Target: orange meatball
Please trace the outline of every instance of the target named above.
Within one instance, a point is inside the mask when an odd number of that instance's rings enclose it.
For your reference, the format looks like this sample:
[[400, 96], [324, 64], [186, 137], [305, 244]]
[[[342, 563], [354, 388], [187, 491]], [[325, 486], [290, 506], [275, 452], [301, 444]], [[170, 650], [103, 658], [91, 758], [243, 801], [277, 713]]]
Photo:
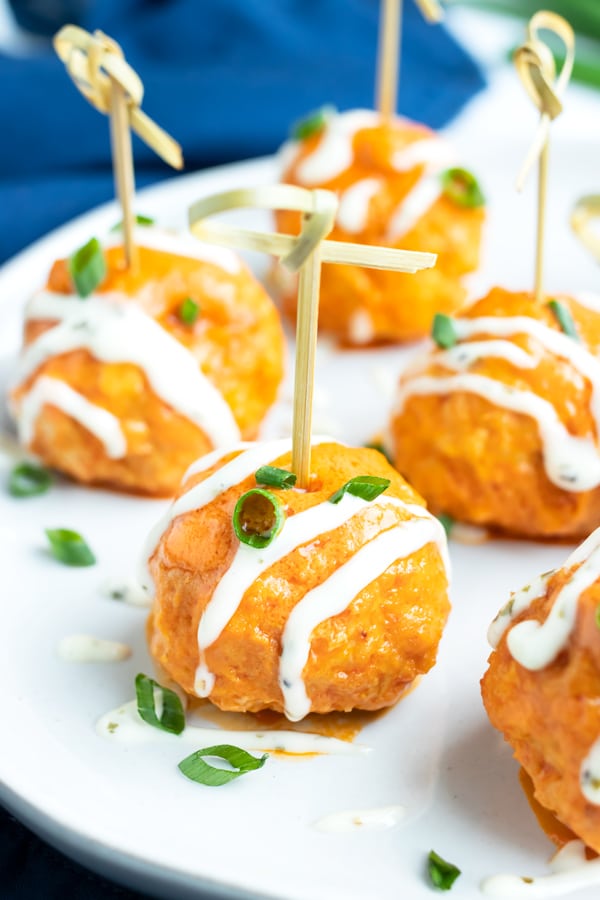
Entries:
[[[600, 312], [566, 297], [537, 304], [531, 295], [496, 288], [450, 324], [457, 343], [448, 349], [436, 348], [411, 366], [401, 379], [390, 427], [390, 451], [396, 467], [421, 492], [434, 512], [445, 513], [458, 520], [526, 536], [582, 537], [600, 523], [600, 470], [597, 392], [600, 388]], [[563, 332], [557, 314], [571, 320], [577, 332], [575, 339]]]
[[[534, 806], [538, 804], [600, 854], [600, 773], [598, 769], [600, 758], [600, 644], [598, 613], [600, 600], [600, 534], [597, 530], [561, 569], [548, 574], [535, 584], [518, 593], [499, 615], [490, 632], [498, 643], [489, 660], [489, 667], [482, 681], [483, 701], [492, 724], [503, 733], [533, 786]], [[568, 618], [573, 612], [573, 623], [560, 642], [552, 643], [552, 624], [547, 621], [554, 607], [554, 619], [562, 609]], [[520, 641], [511, 644], [519, 634], [515, 630], [526, 620], [546, 624], [538, 633], [521, 635]], [[570, 839], [569, 831], [556, 826], [546, 827], [547, 816], [542, 819], [550, 837], [559, 845]], [[579, 586], [574, 580], [575, 572], [580, 577], [585, 566], [595, 569]], [[547, 647], [551, 647], [541, 659], [534, 659]], [[592, 749], [597, 747], [595, 761]]]
[[[352, 266], [324, 265], [321, 279], [320, 328], [335, 335], [341, 342], [353, 345], [411, 340], [428, 334], [435, 311], [453, 312], [463, 307], [467, 294], [461, 278], [478, 267], [481, 229], [484, 217], [481, 193], [473, 206], [467, 206], [462, 196], [453, 200], [444, 192], [441, 176], [452, 164], [447, 146], [427, 127], [399, 118], [387, 123], [375, 112], [355, 111], [335, 116], [318, 132], [286, 149], [283, 182], [314, 188], [319, 187], [334, 191], [341, 201], [331, 239], [438, 253], [437, 266], [414, 275]], [[281, 272], [281, 290], [284, 309], [291, 318], [295, 315], [296, 295], [293, 283], [285, 283]], [[278, 229], [292, 234], [300, 228], [298, 214], [280, 211], [277, 216]]]
[[[60, 260], [52, 267], [46, 291], [33, 298], [26, 325], [24, 359], [30, 358], [11, 398], [24, 443], [46, 463], [85, 483], [99, 484], [158, 496], [175, 494], [186, 466], [216, 445], [256, 436], [260, 422], [275, 399], [283, 375], [285, 344], [280, 322], [272, 301], [246, 267], [232, 253], [217, 251], [212, 262], [212, 248], [200, 248], [194, 257], [192, 239], [157, 236], [145, 247], [141, 235], [137, 265], [126, 270], [120, 245], [106, 249], [107, 276], [90, 299], [75, 296], [66, 260]], [[70, 335], [49, 344], [51, 352], [39, 352], [49, 330], [67, 329]], [[81, 343], [72, 325], [73, 317], [81, 319]], [[190, 306], [186, 320], [182, 304]]]
[[[394, 703], [417, 677], [431, 668], [449, 609], [445, 563], [445, 537], [439, 523], [425, 511], [420, 498], [377, 451], [326, 443], [313, 446], [310, 490], [266, 488], [282, 506], [286, 524], [265, 550], [241, 544], [232, 523], [237, 500], [257, 485], [255, 470], [266, 464], [290, 469], [289, 442], [272, 442], [225, 455], [203, 471], [190, 475], [166, 520], [159, 526], [160, 538], [148, 548], [150, 572], [156, 588], [149, 630], [149, 647], [157, 666], [190, 696], [206, 696], [221, 709], [237, 711], [277, 710], [296, 720], [311, 712], [379, 709]], [[353, 477], [367, 474], [390, 480], [389, 487], [369, 502], [347, 492], [338, 503], [329, 502], [333, 494]]]

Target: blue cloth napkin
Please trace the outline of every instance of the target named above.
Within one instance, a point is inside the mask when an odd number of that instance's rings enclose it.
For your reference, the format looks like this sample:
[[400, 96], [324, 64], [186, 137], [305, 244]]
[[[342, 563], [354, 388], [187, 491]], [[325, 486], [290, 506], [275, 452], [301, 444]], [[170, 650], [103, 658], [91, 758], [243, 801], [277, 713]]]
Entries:
[[[117, 40], [145, 84], [144, 110], [182, 143], [187, 171], [274, 152], [287, 136], [290, 123], [327, 102], [343, 109], [373, 105], [378, 0], [202, 0], [94, 0], [85, 4], [81, 25], [89, 30], [100, 28]], [[0, 55], [0, 115], [4, 138], [0, 143], [0, 262], [55, 227], [113, 196], [107, 119], [91, 107], [74, 87], [51, 48], [35, 58], [19, 59]], [[475, 65], [442, 27], [427, 25], [411, 0], [406, 0], [404, 18], [403, 60], [399, 102], [401, 112], [436, 128], [445, 124], [484, 83]], [[134, 138], [137, 185], [142, 186], [174, 174], [140, 141]]]
[[[290, 123], [327, 102], [343, 109], [373, 105], [378, 0], [202, 0], [95, 0], [86, 4], [81, 24], [91, 31], [99, 27], [122, 44], [127, 57], [144, 81], [146, 92], [143, 109], [182, 143], [188, 171], [273, 152], [286, 138]], [[3, 124], [3, 139], [0, 143], [0, 262], [50, 230], [113, 196], [107, 120], [85, 102], [50, 48], [47, 53], [23, 60], [0, 55], [0, 120]], [[426, 25], [411, 1], [405, 0], [403, 60], [399, 105], [401, 113], [437, 128], [445, 124], [484, 83], [475, 65], [442, 27]], [[89, 874], [41, 842], [0, 809], [0, 890], [3, 900], [132, 899], [141, 897]], [[174, 174], [135, 138], [136, 182], [140, 187]]]

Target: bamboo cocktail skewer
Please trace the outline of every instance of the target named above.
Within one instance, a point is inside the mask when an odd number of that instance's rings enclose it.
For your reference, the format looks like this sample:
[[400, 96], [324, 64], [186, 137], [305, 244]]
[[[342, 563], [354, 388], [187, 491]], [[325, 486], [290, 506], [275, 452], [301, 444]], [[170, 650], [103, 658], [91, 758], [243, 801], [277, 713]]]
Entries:
[[182, 169], [183, 162], [180, 145], [174, 140], [139, 108], [143, 98], [143, 85], [137, 74], [125, 60], [120, 45], [98, 30], [93, 35], [76, 26], [66, 25], [54, 37], [54, 47], [73, 81], [85, 98], [99, 111], [110, 116], [111, 146], [116, 193], [122, 210], [124, 248], [126, 267], [132, 266], [135, 262], [133, 199], [135, 187], [131, 137], [132, 129], [166, 162], [174, 168]]
[[[309, 190], [291, 185], [276, 185], [266, 187], [227, 192], [202, 199], [189, 208], [189, 221], [192, 232], [201, 239], [237, 249], [261, 251], [276, 256], [290, 271], [299, 272], [298, 295], [296, 363], [295, 370], [292, 445], [292, 471], [296, 474], [298, 487], [307, 489], [310, 483], [312, 415], [321, 263], [352, 264], [411, 273], [434, 266], [436, 259], [435, 254], [332, 241], [325, 239], [333, 227], [338, 201], [333, 193], [323, 190]], [[253, 231], [206, 221], [212, 215], [226, 210], [248, 206], [277, 210], [293, 210], [303, 214], [301, 233], [296, 236]]]
[[[382, 116], [389, 121], [396, 112], [401, 53], [403, 0], [381, 0], [377, 60], [376, 66], [377, 70], [376, 107]], [[417, 0], [417, 4], [428, 22], [439, 22], [443, 16], [443, 11], [437, 0]]]
[[[532, 17], [528, 25], [528, 40], [515, 51], [514, 60], [518, 74], [526, 90], [541, 114], [537, 131], [517, 179], [517, 189], [521, 190], [534, 163], [538, 161], [538, 185], [534, 291], [536, 301], [541, 302], [543, 294], [544, 247], [548, 174], [550, 124], [562, 111], [562, 96], [570, 78], [574, 61], [574, 33], [568, 22], [560, 16], [542, 9]], [[549, 48], [537, 35], [540, 30], [552, 31], [564, 42], [566, 52], [564, 64], [557, 78], [553, 55]]]

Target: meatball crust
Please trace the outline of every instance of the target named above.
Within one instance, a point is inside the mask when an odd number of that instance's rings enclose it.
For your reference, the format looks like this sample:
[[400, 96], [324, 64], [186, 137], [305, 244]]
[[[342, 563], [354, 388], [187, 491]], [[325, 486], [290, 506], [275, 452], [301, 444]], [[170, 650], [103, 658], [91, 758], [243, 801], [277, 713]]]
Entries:
[[[563, 568], [551, 576], [545, 591], [514, 619], [490, 657], [488, 668], [481, 682], [483, 701], [490, 720], [514, 750], [514, 755], [532, 781], [535, 800], [596, 852], [600, 853], [600, 808], [587, 800], [581, 788], [582, 768], [591, 748], [600, 735], [600, 633], [596, 619], [600, 598], [600, 582], [596, 582], [579, 596], [575, 623], [567, 642], [553, 662], [538, 671], [529, 670], [513, 658], [507, 645], [507, 636], [512, 628], [525, 619], [545, 622], [559, 592], [574, 572]], [[557, 843], [563, 843], [566, 831], [555, 828], [547, 831]]]
[[[333, 334], [343, 343], [353, 345], [412, 340], [427, 335], [435, 312], [453, 313], [465, 305], [466, 293], [461, 277], [477, 268], [484, 210], [457, 205], [441, 192], [407, 230], [394, 239], [390, 230], [393, 218], [409, 194], [424, 177], [440, 177], [426, 175], [424, 162], [405, 169], [394, 168], [393, 157], [414, 144], [435, 139], [435, 134], [425, 126], [398, 118], [387, 124], [374, 117], [373, 125], [359, 129], [352, 137], [352, 162], [343, 172], [321, 183], [307, 185], [301, 177], [301, 163], [319, 147], [325, 136], [324, 131], [299, 142], [281, 177], [283, 182], [330, 189], [342, 197], [348, 189], [365, 180], [376, 179], [381, 183], [370, 201], [364, 226], [357, 232], [347, 230], [339, 216], [330, 235], [331, 239], [438, 253], [437, 266], [414, 275], [354, 266], [326, 265], [322, 268], [319, 320], [321, 330]], [[296, 312], [296, 293], [292, 282], [288, 289], [282, 280], [281, 289], [284, 312], [293, 320]], [[293, 234], [299, 229], [299, 215], [281, 211], [277, 216], [278, 229]]]
[[[243, 438], [254, 439], [260, 423], [274, 401], [283, 376], [285, 345], [279, 317], [269, 297], [242, 263], [236, 274], [211, 263], [139, 245], [137, 268], [125, 269], [121, 246], [105, 249], [108, 273], [96, 294], [117, 292], [142, 309], [194, 356], [201, 371], [220, 392], [230, 408]], [[128, 446], [123, 458], [109, 458], [99, 439], [59, 408], [46, 403], [37, 418], [30, 449], [46, 463], [80, 481], [159, 496], [173, 496], [189, 463], [212, 449], [212, 440], [200, 427], [155, 394], [144, 371], [130, 362], [107, 362], [94, 358], [87, 349], [77, 349], [48, 359], [12, 393], [16, 405], [42, 375], [65, 382], [91, 402], [117, 417]], [[46, 290], [71, 296], [73, 289], [66, 259], [53, 264]], [[55, 324], [54, 320], [28, 319], [25, 329], [26, 345]], [[186, 325], [179, 313], [182, 302], [190, 296], [200, 308], [196, 321]]]
[[[387, 567], [338, 614], [324, 620], [311, 632], [309, 657], [302, 674], [312, 712], [359, 709], [372, 710], [393, 704], [415, 678], [432, 667], [449, 608], [445, 567], [437, 543], [426, 543], [421, 549]], [[216, 680], [209, 699], [222, 709], [240, 711], [285, 710], [278, 677], [283, 630], [291, 612], [305, 595], [341, 567], [356, 551], [384, 531], [416, 515], [401, 505], [372, 503], [352, 516], [346, 523], [300, 545], [261, 573], [244, 593], [236, 612], [205, 653], [206, 663]], [[239, 497], [257, 484], [253, 475], [221, 493], [208, 505], [175, 518], [162, 536], [149, 562], [157, 593], [150, 621], [150, 651], [158, 666], [189, 694], [195, 696], [195, 673], [199, 662], [198, 623], [217, 585], [231, 565], [239, 543], [232, 526], [232, 512]], [[289, 517], [322, 503], [354, 476], [367, 473], [389, 479], [392, 483], [383, 496], [422, 506], [422, 501], [377, 451], [325, 443], [313, 447], [311, 485], [308, 491], [274, 489]], [[182, 495], [233, 458], [230, 454], [211, 469], [191, 477], [183, 486]], [[289, 452], [271, 463], [279, 467], [290, 467]]]
[[[409, 393], [414, 379], [423, 376], [445, 377], [457, 374], [443, 363], [444, 353], [436, 349], [404, 374], [400, 381], [397, 406], [391, 417], [389, 435], [390, 451], [396, 468], [423, 494], [434, 513], [446, 513], [455, 519], [526, 537], [582, 538], [600, 523], [600, 487], [584, 490], [565, 490], [549, 479], [544, 463], [543, 444], [535, 418], [495, 404], [487, 398], [465, 390], [442, 393]], [[560, 358], [526, 334], [515, 334], [505, 340], [533, 355], [535, 363], [531, 368], [518, 368], [510, 360], [489, 354], [475, 359], [466, 371], [520, 391], [527, 391], [551, 403], [569, 434], [599, 443], [592, 408], [592, 384], [566, 359]], [[531, 295], [496, 288], [462, 314], [458, 322], [483, 317], [527, 317], [559, 332], [561, 328], [547, 303], [537, 304]], [[600, 340], [600, 314], [574, 300], [561, 296], [560, 301], [570, 312], [582, 342], [597, 359]], [[469, 340], [478, 341], [492, 337], [484, 331], [459, 345], [468, 348]]]

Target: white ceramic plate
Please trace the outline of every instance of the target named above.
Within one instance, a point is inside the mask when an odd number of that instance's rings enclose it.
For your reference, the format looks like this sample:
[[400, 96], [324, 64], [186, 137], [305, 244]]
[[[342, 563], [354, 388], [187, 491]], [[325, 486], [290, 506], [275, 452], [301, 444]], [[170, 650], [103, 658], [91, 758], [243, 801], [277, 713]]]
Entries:
[[[561, 563], [569, 548], [498, 540], [476, 548], [452, 544], [454, 609], [442, 642], [437, 666], [401, 704], [365, 729], [357, 740], [374, 748], [368, 756], [270, 759], [263, 769], [219, 790], [196, 786], [179, 775], [175, 764], [189, 752], [178, 740], [129, 747], [102, 740], [93, 729], [98, 716], [132, 698], [134, 675], [151, 669], [144, 638], [145, 611], [106, 599], [99, 588], [108, 576], [125, 577], [130, 573], [143, 538], [165, 505], [63, 483], [41, 498], [17, 501], [0, 492], [0, 554], [2, 561], [0, 652], [2, 691], [1, 799], [38, 832], [76, 858], [103, 873], [164, 897], [275, 897], [287, 900], [415, 900], [432, 896], [425, 874], [425, 859], [432, 848], [463, 869], [453, 892], [465, 900], [478, 897], [481, 878], [502, 871], [531, 875], [543, 872], [552, 848], [538, 828], [520, 790], [510, 750], [487, 722], [478, 691], [488, 652], [486, 626], [510, 593], [538, 573]], [[468, 138], [460, 128], [455, 135], [466, 159], [481, 175], [494, 211], [480, 283], [529, 284], [533, 196], [518, 200], [510, 188], [524, 144]], [[321, 352], [318, 423], [350, 442], [364, 442], [385, 423], [390, 401], [388, 389], [412, 349], [337, 353]], [[567, 232], [566, 215], [576, 195], [598, 187], [597, 147], [565, 140], [556, 154], [548, 258], [548, 283], [559, 289], [589, 289], [598, 284], [597, 272]], [[17, 348], [24, 300], [45, 278], [50, 262], [112, 224], [119, 216], [113, 205], [89, 214], [43, 239], [6, 267], [0, 278], [0, 376], [4, 381]], [[275, 164], [262, 160], [184, 177], [140, 193], [137, 208], [169, 225], [183, 225], [187, 205], [202, 194], [245, 184], [270, 182]], [[406, 818], [392, 830], [324, 835], [310, 826], [325, 814], [348, 809], [369, 809], [392, 804], [405, 806]], [[132, 644], [133, 658], [124, 663], [76, 665], [60, 661], [55, 650], [60, 637], [74, 633], [87, 633]], [[43, 530], [57, 525], [81, 530], [98, 555], [98, 566], [74, 571], [56, 564], [45, 552]], [[284, 401], [267, 426], [271, 434], [289, 422], [290, 402]], [[1, 479], [12, 465], [8, 455], [0, 455]]]

